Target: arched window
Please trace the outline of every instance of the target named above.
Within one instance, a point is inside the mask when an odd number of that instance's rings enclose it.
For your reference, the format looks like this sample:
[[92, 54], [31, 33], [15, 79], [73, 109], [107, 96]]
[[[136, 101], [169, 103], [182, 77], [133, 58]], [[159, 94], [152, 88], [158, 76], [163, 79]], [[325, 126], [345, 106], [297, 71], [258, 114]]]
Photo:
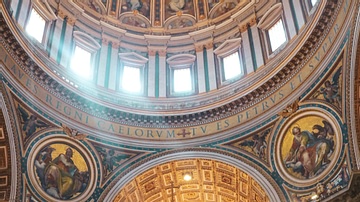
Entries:
[[195, 82], [195, 65], [194, 63], [196, 58], [194, 55], [188, 54], [179, 54], [181, 55], [176, 55], [168, 58], [167, 60], [169, 73], [170, 74], [170, 78], [168, 82], [170, 88], [168, 89], [168, 93], [172, 96], [181, 96], [194, 94], [196, 93]]
[[119, 53], [120, 63], [121, 68], [120, 71], [120, 78], [119, 87], [121, 91], [133, 94], [140, 94], [140, 95], [145, 93], [145, 68], [148, 61], [148, 59], [141, 55], [136, 53], [130, 52], [132, 53]]
[[74, 37], [74, 46], [70, 67], [71, 71], [75, 73], [77, 77], [82, 78], [80, 79], [92, 80], [92, 79], [94, 75], [94, 65], [95, 55], [97, 54], [97, 50], [101, 48], [98, 42], [93, 39], [93, 38], [86, 34], [78, 31], [74, 31], [73, 35]]

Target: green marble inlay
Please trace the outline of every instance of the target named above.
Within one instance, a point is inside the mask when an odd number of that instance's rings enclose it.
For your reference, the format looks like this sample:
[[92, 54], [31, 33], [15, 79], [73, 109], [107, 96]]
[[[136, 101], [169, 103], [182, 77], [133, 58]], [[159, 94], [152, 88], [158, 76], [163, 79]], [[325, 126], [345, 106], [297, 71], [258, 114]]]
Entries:
[[65, 36], [67, 23], [67, 18], [64, 18], [61, 31], [60, 41], [58, 51], [57, 58], [56, 62], [57, 60], [57, 63], [60, 63], [63, 51], [64, 43]]
[[159, 55], [160, 54], [156, 53], [155, 58], [155, 97], [158, 98], [159, 96]]
[[109, 85], [110, 70], [111, 62], [112, 47], [112, 43], [109, 43], [108, 46], [107, 56], [106, 65], [105, 81], [104, 87], [105, 86], [107, 89]]
[[208, 64], [207, 51], [205, 47], [203, 50], [204, 69], [205, 77], [205, 82], [206, 92], [209, 92], [210, 90], [209, 75]]

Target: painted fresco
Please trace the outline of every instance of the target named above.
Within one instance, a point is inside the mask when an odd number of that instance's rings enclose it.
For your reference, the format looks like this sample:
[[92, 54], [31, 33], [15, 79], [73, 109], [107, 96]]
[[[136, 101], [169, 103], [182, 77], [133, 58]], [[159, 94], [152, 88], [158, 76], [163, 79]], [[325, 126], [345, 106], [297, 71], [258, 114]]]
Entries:
[[332, 178], [329, 182], [323, 183], [319, 183], [316, 185], [315, 190], [309, 193], [302, 194], [292, 193], [291, 194], [291, 199], [293, 202], [310, 201], [314, 201], [314, 200], [318, 201], [323, 200], [330, 197], [331, 196], [347, 187], [348, 187], [350, 180], [350, 172], [346, 161], [345, 161], [338, 172], [335, 177]]
[[136, 156], [140, 156], [145, 153], [140, 152], [136, 152], [128, 149], [112, 147], [94, 142], [92, 142], [93, 146], [97, 152], [99, 157], [99, 161], [101, 165], [102, 169], [103, 182], [104, 181], [106, 181], [112, 174], [116, 173], [117, 169], [118, 168], [123, 166], [128, 163], [129, 160]]
[[49, 123], [48, 123], [41, 118], [36, 114], [32, 112], [22, 105], [23, 104], [17, 103], [17, 111], [20, 118], [19, 122], [20, 122], [21, 129], [22, 133], [22, 136], [25, 141], [35, 133], [45, 128], [49, 127]]
[[261, 159], [266, 160], [269, 135], [271, 130], [271, 128], [266, 129], [266, 130], [252, 135], [250, 138], [243, 141], [238, 144], [240, 148], [241, 148], [257, 156]]
[[167, 25], [168, 30], [169, 29], [182, 29], [180, 28], [190, 27], [194, 25], [195, 24], [194, 20], [186, 19], [188, 18], [177, 18], [173, 20]]
[[334, 140], [335, 131], [329, 122], [318, 116], [312, 115], [301, 118], [298, 120], [289, 127], [286, 134], [283, 139], [281, 146], [281, 157], [288, 173], [294, 177], [300, 179], [308, 179], [318, 175], [324, 171], [328, 166], [332, 158], [336, 144]]
[[120, 13], [129, 12], [137, 12], [143, 15], [149, 19], [150, 19], [150, 0], [123, 0], [121, 6]]
[[125, 16], [121, 17], [120, 21], [124, 24], [136, 27], [145, 28], [147, 28], [149, 25], [150, 24], [143, 19], [132, 15], [130, 16], [126, 15], [128, 16]]
[[37, 180], [42, 189], [50, 196], [54, 198], [62, 200], [66, 200], [75, 198], [79, 195], [85, 190], [88, 185], [89, 181], [89, 173], [88, 166], [85, 159], [79, 151], [73, 147], [66, 144], [59, 143], [57, 144], [51, 144], [43, 148], [36, 156], [34, 164], [35, 172], [36, 177], [37, 175]]
[[166, 19], [172, 16], [176, 15], [180, 13], [187, 14], [194, 16], [195, 15], [194, 6], [193, 0], [165, 0], [165, 15]]
[[95, 146], [96, 150], [98, 151], [101, 156], [103, 168], [104, 175], [105, 177], [109, 175], [113, 170], [119, 166], [120, 166], [120, 163], [131, 157], [131, 155], [122, 153], [113, 149], [106, 148], [98, 146]]
[[326, 80], [319, 90], [317, 90], [313, 96], [313, 98], [322, 99], [329, 103], [330, 103], [340, 108], [341, 106], [341, 100], [342, 98], [341, 93], [341, 89], [342, 77], [341, 79], [342, 71], [342, 66], [340, 66], [331, 76], [330, 78]]
[[96, 12], [100, 14], [106, 14], [105, 8], [103, 4], [100, 1], [96, 0], [81, 0], [80, 2], [84, 4]]
[[220, 16], [228, 12], [236, 7], [239, 2], [239, 0], [221, 0], [223, 1], [217, 0], [213, 0], [215, 1], [208, 1], [209, 8], [210, 14], [209, 13], [210, 18], [215, 18]]

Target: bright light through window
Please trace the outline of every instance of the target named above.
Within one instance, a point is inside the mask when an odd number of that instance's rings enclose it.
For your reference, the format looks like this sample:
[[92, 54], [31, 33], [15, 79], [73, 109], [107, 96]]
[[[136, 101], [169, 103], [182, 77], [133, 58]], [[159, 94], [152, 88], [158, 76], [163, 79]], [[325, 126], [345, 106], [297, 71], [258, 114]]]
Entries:
[[241, 74], [241, 70], [239, 56], [238, 52], [236, 52], [232, 54], [224, 58], [223, 57], [223, 62], [224, 74], [225, 80], [231, 79], [237, 77]]
[[33, 9], [32, 8], [28, 22], [26, 26], [25, 30], [30, 36], [34, 37], [37, 41], [41, 43], [42, 41], [43, 36], [45, 27], [45, 20]]
[[279, 48], [282, 44], [286, 42], [286, 38], [285, 31], [282, 20], [280, 19], [273, 27], [268, 30], [269, 38], [271, 45], [271, 50], [274, 51]]
[[88, 79], [90, 78], [92, 74], [91, 69], [91, 53], [77, 46], [76, 45], [72, 60], [71, 65], [71, 67], [72, 71], [76, 73], [77, 75], [82, 77]]
[[124, 66], [122, 81], [121, 86], [122, 84], [122, 89], [126, 91], [137, 93], [141, 92], [141, 75], [140, 68], [136, 67]]
[[174, 91], [175, 93], [188, 92], [192, 90], [192, 82], [190, 68], [185, 68], [183, 69], [175, 69], [174, 72]]
[[316, 6], [314, 5], [319, 1], [317, 0], [311, 0], [311, 2], [312, 6]]

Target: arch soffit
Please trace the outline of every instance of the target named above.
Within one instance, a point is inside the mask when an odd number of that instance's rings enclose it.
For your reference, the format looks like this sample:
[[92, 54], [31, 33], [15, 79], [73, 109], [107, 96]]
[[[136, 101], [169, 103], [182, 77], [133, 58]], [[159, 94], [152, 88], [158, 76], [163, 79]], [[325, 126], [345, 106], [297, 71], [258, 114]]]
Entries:
[[176, 160], [199, 159], [197, 158], [215, 160], [224, 163], [228, 164], [237, 168], [251, 176], [255, 180], [256, 180], [265, 191], [271, 201], [284, 201], [284, 196], [278, 191], [279, 187], [274, 187], [275, 183], [270, 182], [264, 175], [252, 166], [252, 163], [246, 163], [229, 155], [212, 151], [209, 151], [209, 149], [201, 149], [197, 151], [182, 151], [174, 153], [167, 154], [150, 160], [144, 160], [144, 162], [141, 162], [141, 166], [136, 165], [127, 170], [130, 172], [124, 171], [125, 175], [121, 177], [121, 180], [114, 180], [118, 182], [113, 186], [112, 186], [108, 192], [105, 191], [104, 201], [113, 201], [121, 189], [137, 176], [151, 168], [172, 161]]

